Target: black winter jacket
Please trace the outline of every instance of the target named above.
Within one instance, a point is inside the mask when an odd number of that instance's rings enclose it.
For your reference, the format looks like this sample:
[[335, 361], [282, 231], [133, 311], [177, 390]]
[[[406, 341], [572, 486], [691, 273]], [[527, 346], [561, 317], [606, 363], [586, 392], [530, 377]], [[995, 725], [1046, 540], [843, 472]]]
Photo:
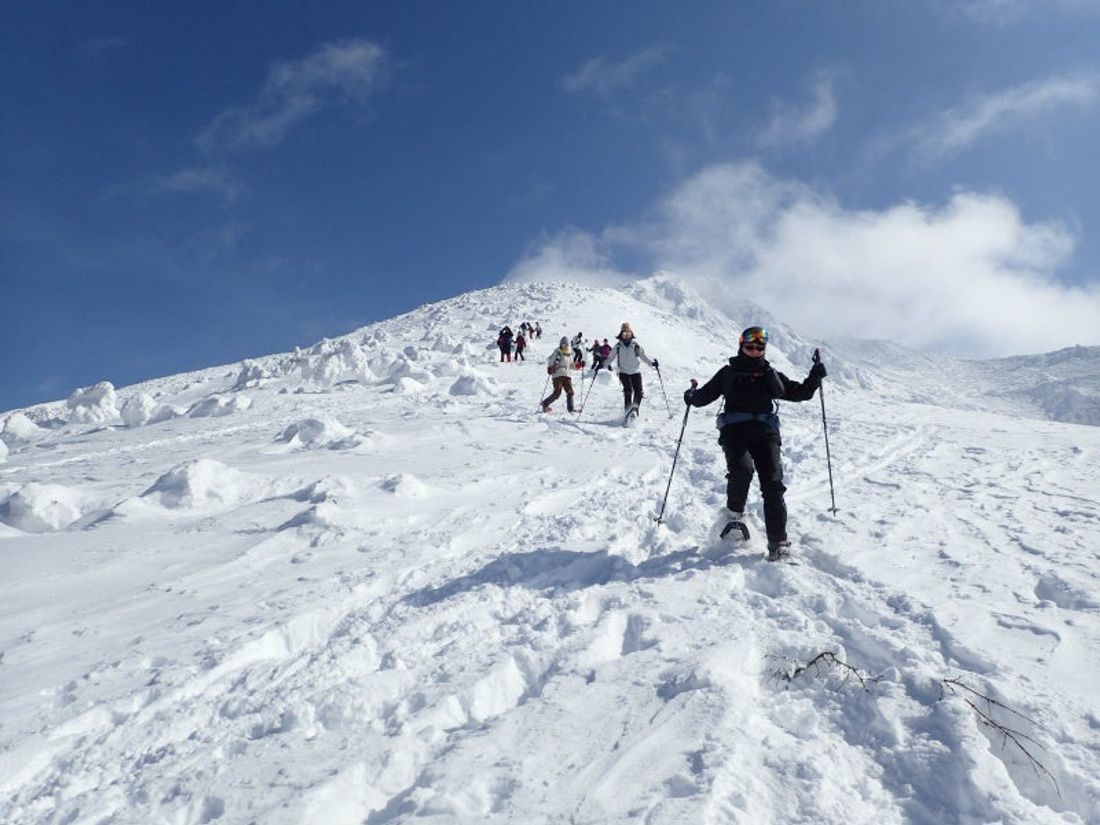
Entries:
[[729, 364], [723, 367], [704, 385], [696, 390], [690, 400], [691, 406], [700, 407], [708, 405], [721, 396], [725, 399], [724, 413], [739, 413], [767, 414], [773, 411], [773, 400], [782, 400], [799, 402], [811, 399], [820, 385], [820, 380], [809, 378], [802, 382], [793, 381], [774, 369], [764, 358], [750, 358], [742, 353], [729, 359]]

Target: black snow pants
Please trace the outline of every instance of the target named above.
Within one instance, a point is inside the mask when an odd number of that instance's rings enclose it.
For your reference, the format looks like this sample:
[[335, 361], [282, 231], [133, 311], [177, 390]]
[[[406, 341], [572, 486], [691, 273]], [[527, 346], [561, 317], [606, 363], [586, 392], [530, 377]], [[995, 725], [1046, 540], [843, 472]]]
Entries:
[[643, 388], [642, 377], [640, 373], [630, 374], [619, 373], [619, 378], [622, 385], [624, 398], [624, 408], [628, 408], [634, 405], [640, 405], [643, 395]]
[[784, 498], [785, 490], [780, 454], [781, 440], [779, 431], [759, 421], [747, 421], [726, 426], [720, 432], [719, 444], [723, 447], [727, 465], [727, 508], [734, 512], [744, 512], [749, 489], [755, 471], [758, 475], [762, 495], [766, 532], [769, 543], [787, 540], [787, 511]]

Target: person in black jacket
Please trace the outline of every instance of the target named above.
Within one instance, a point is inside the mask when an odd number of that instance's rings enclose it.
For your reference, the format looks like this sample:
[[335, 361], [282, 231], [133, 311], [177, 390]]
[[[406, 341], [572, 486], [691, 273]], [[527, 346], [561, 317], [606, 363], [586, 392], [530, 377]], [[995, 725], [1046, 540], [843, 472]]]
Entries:
[[744, 330], [739, 339], [739, 352], [704, 385], [698, 388], [695, 379], [684, 395], [685, 403], [695, 407], [706, 406], [721, 396], [724, 400], [724, 409], [718, 420], [719, 438], [727, 463], [727, 507], [736, 526], [743, 526], [743, 513], [754, 470], [759, 475], [770, 561], [790, 554], [790, 545], [786, 530], [787, 514], [780, 453], [781, 441], [779, 422], [773, 403], [778, 400], [801, 402], [812, 398], [826, 374], [824, 365], [816, 362], [804, 382], [793, 381], [774, 369], [764, 357], [769, 333], [764, 327], [753, 326]]
[[500, 362], [512, 361], [512, 350], [514, 334], [510, 327], [505, 325], [501, 330], [498, 336], [497, 343], [500, 350]]

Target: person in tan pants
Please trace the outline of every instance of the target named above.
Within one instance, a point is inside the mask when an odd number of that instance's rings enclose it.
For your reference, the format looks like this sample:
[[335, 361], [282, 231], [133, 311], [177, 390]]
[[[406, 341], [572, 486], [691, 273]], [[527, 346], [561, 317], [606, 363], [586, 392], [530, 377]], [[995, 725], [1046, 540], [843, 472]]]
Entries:
[[574, 392], [570, 375], [570, 370], [575, 368], [568, 337], [562, 337], [559, 347], [547, 360], [547, 372], [552, 376], [553, 388], [553, 393], [541, 402], [542, 412], [550, 412], [550, 405], [565, 392], [568, 412], [574, 412], [573, 400]]

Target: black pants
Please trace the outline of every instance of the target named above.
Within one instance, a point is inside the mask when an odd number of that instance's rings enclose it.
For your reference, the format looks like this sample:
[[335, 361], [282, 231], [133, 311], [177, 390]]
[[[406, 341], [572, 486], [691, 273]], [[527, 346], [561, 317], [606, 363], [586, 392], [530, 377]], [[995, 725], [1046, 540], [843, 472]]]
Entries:
[[624, 407], [628, 408], [633, 405], [639, 405], [643, 397], [643, 390], [642, 377], [640, 373], [632, 374], [619, 373], [619, 378], [622, 385], [624, 398]]
[[765, 525], [769, 543], [787, 540], [786, 526], [787, 514], [784, 496], [785, 490], [780, 454], [781, 438], [778, 431], [756, 420], [723, 427], [718, 443], [723, 447], [727, 465], [727, 507], [733, 512], [744, 512], [749, 489], [755, 471], [758, 475], [763, 501]]

